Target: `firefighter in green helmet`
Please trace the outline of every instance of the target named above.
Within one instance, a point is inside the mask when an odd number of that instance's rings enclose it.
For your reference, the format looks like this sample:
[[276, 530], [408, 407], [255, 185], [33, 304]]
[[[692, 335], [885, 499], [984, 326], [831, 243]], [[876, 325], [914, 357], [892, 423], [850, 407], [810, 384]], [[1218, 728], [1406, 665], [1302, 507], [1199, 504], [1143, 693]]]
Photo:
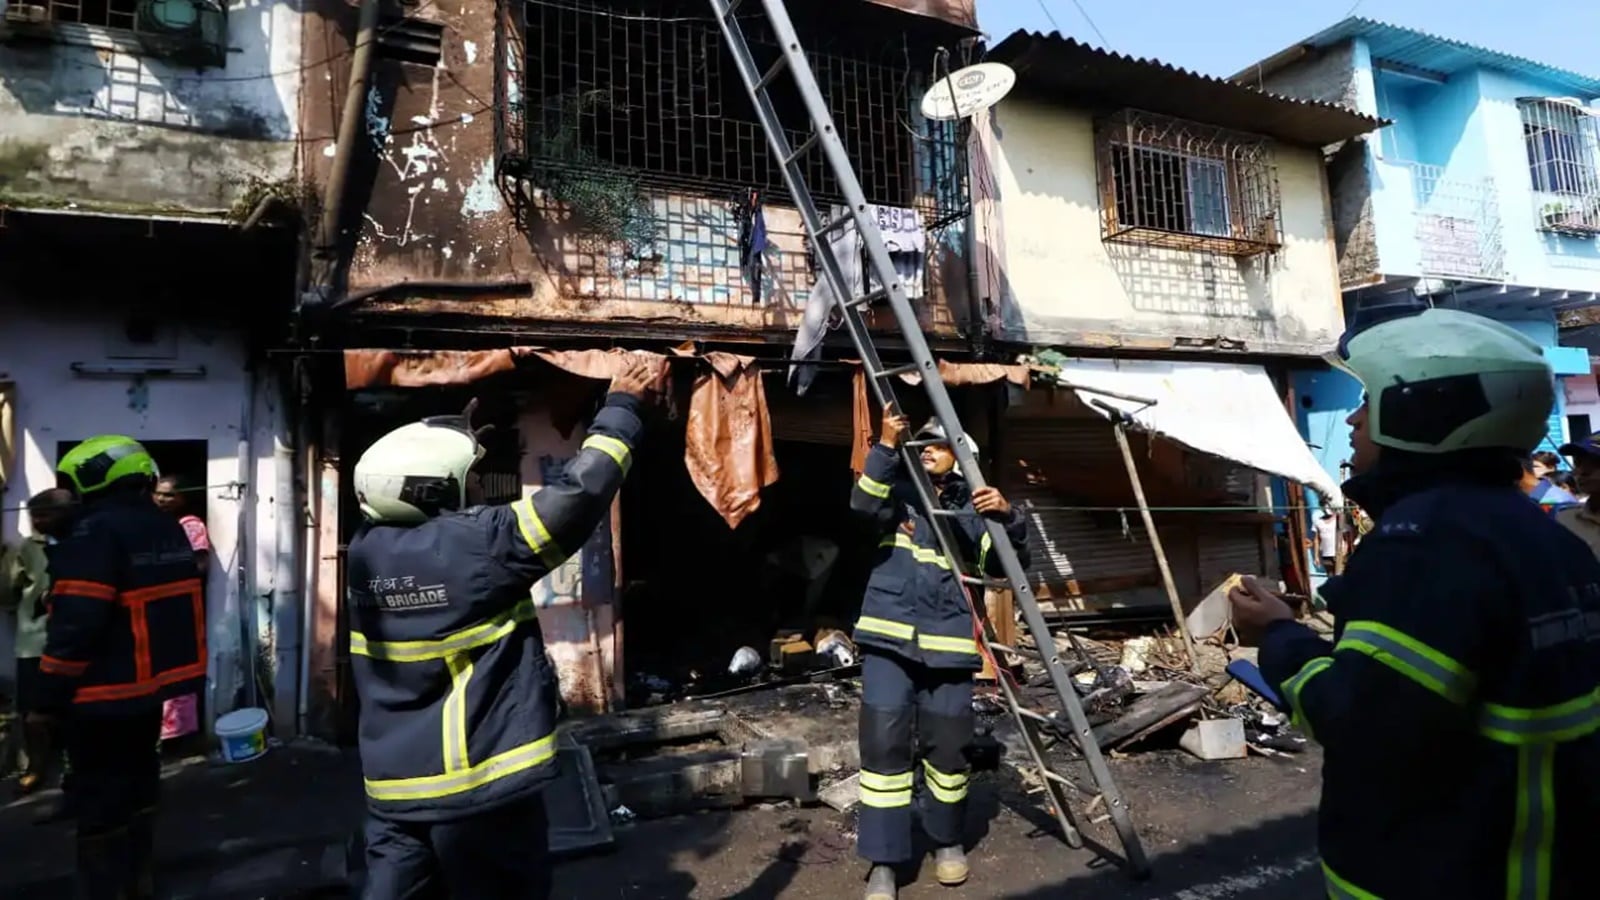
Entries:
[[149, 493], [158, 474], [155, 462], [142, 445], [125, 436], [98, 436], [83, 442], [61, 457], [57, 483], [80, 497], [79, 513], [65, 535], [48, 553], [52, 583], [46, 645], [40, 661], [39, 719], [62, 725], [71, 770], [70, 800], [77, 819], [78, 892], [89, 900], [142, 900], [154, 897], [153, 839], [160, 780], [158, 747], [163, 699], [200, 690], [205, 681], [207, 662], [203, 601], [192, 550], [180, 524], [154, 507]]

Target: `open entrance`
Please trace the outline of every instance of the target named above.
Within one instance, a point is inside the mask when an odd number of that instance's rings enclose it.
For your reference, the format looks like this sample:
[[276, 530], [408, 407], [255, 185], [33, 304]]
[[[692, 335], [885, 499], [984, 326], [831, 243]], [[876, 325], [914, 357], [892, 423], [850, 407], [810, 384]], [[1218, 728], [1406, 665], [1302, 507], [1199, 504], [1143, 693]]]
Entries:
[[[175, 477], [179, 483], [179, 489], [185, 500], [185, 511], [198, 517], [204, 522], [207, 518], [208, 483], [207, 474], [209, 457], [207, 440], [139, 440], [154, 460], [161, 475]], [[56, 448], [56, 462], [79, 445], [82, 441], [58, 441]]]
[[871, 564], [871, 542], [849, 513], [849, 496], [853, 477], [848, 446], [781, 440], [774, 445], [781, 478], [762, 493], [761, 507], [733, 530], [698, 492], [684, 465], [684, 431], [657, 434], [641, 451], [623, 494], [623, 619], [629, 707], [649, 705], [689, 694], [699, 695], [744, 682], [729, 675], [730, 662], [741, 647], [750, 647], [767, 662], [772, 639], [781, 633], [798, 633], [814, 645], [819, 629], [848, 630], [857, 615]]

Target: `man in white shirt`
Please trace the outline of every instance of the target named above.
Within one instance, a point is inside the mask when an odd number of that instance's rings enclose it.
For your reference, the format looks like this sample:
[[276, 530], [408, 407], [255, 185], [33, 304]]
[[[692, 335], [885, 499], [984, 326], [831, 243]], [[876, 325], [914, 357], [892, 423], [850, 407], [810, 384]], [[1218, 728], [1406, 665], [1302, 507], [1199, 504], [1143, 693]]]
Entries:
[[1323, 506], [1313, 524], [1315, 539], [1315, 545], [1320, 564], [1325, 574], [1331, 575], [1335, 573], [1336, 562], [1338, 554], [1339, 530], [1338, 518], [1333, 508], [1328, 506]]

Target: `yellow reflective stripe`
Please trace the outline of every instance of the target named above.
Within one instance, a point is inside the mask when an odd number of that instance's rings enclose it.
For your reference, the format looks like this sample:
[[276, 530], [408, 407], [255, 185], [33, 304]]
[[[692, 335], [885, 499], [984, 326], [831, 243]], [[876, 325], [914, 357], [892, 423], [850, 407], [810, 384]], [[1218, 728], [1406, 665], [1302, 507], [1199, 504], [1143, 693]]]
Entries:
[[552, 759], [555, 754], [555, 738], [553, 734], [489, 758], [460, 772], [413, 778], [380, 780], [364, 779], [367, 795], [374, 800], [392, 802], [434, 799], [466, 792], [533, 767]]
[[1334, 660], [1330, 657], [1316, 657], [1309, 661], [1293, 676], [1284, 682], [1283, 689], [1292, 710], [1292, 724], [1313, 739], [1315, 738], [1302, 706], [1301, 693], [1305, 685], [1313, 678], [1331, 666]]
[[1514, 829], [1509, 851], [1506, 895], [1509, 900], [1549, 900], [1551, 889], [1551, 857], [1555, 825], [1555, 799], [1553, 781], [1555, 744], [1525, 744], [1518, 751], [1517, 800]]
[[912, 640], [916, 634], [914, 625], [868, 616], [862, 616], [857, 620], [855, 628], [859, 630], [883, 635], [903, 640]]
[[1593, 692], [1556, 705], [1540, 708], [1522, 708], [1489, 703], [1483, 704], [1480, 722], [1480, 733], [1491, 740], [1512, 745], [1539, 743], [1564, 743], [1589, 735], [1600, 729], [1600, 688]]
[[986, 571], [986, 562], [989, 554], [993, 548], [993, 540], [987, 529], [983, 533], [979, 545], [978, 573], [982, 573]]
[[886, 499], [890, 496], [891, 490], [890, 485], [871, 478], [863, 474], [858, 480], [857, 485], [864, 493], [877, 498]]
[[878, 773], [863, 769], [860, 773], [860, 800], [863, 805], [875, 808], [893, 808], [909, 806], [912, 800], [913, 776], [911, 772], [891, 774]]
[[912, 553], [916, 561], [920, 563], [935, 565], [946, 570], [950, 570], [950, 563], [935, 549], [919, 547], [910, 536], [902, 533], [898, 533], [892, 537], [884, 539], [879, 546], [883, 548], [894, 548], [907, 550]]
[[466, 710], [467, 690], [473, 671], [472, 661], [465, 653], [458, 653], [444, 658], [452, 679], [451, 689], [444, 702], [442, 712], [443, 754], [444, 769], [447, 774], [470, 768], [467, 744], [467, 717]]
[[914, 785], [913, 773], [909, 771], [896, 774], [883, 774], [861, 769], [861, 785], [865, 788], [876, 791], [910, 790]]
[[941, 802], [949, 804], [959, 803], [967, 798], [969, 779], [965, 773], [952, 774], [941, 772], [925, 759], [924, 762], [925, 783], [932, 795]]
[[522, 537], [531, 550], [551, 569], [558, 568], [568, 557], [557, 545], [533, 505], [533, 494], [513, 505]]
[[444, 659], [456, 654], [494, 643], [513, 633], [521, 623], [535, 619], [537, 614], [532, 598], [520, 601], [513, 609], [492, 618], [483, 623], [435, 640], [396, 641], [392, 642], [369, 641], [362, 633], [350, 632], [350, 646], [353, 654], [394, 662], [415, 662]]
[[940, 652], [959, 653], [976, 655], [980, 652], [975, 639], [968, 638], [941, 636], [921, 633], [916, 636], [919, 646], [924, 649]]
[[581, 449], [594, 449], [600, 451], [614, 460], [626, 476], [631, 466], [631, 450], [626, 443], [616, 438], [604, 435], [591, 435], [581, 444]]
[[1322, 865], [1328, 895], [1335, 900], [1382, 900], [1377, 895], [1362, 889], [1350, 883], [1342, 878], [1329, 867], [1325, 861]]
[[1466, 668], [1445, 654], [1408, 635], [1381, 623], [1366, 621], [1348, 623], [1335, 651], [1351, 650], [1368, 656], [1451, 702], [1464, 705], [1471, 700], [1476, 688], [1476, 677]]

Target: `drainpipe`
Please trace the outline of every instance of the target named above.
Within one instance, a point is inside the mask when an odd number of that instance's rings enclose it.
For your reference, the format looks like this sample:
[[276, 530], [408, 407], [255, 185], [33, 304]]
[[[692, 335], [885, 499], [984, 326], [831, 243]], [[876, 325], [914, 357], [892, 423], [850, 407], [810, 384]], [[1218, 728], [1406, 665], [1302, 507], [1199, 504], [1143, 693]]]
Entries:
[[245, 396], [241, 416], [238, 446], [238, 472], [239, 496], [234, 555], [236, 562], [234, 586], [238, 602], [242, 672], [246, 682], [243, 694], [247, 708], [259, 706], [256, 641], [258, 627], [257, 598], [250, 588], [253, 571], [251, 527], [257, 496], [253, 476], [254, 449], [255, 397], [259, 382], [259, 365], [253, 362], [247, 367]]
[[312, 250], [312, 269], [308, 295], [318, 295], [313, 302], [326, 302], [332, 289], [331, 283], [340, 260], [341, 233], [347, 182], [361, 131], [362, 111], [371, 82], [373, 51], [380, 7], [379, 0], [361, 0], [356, 38], [352, 50], [350, 76], [336, 140], [335, 155], [324, 192], [322, 212]]
[[272, 582], [273, 612], [276, 671], [274, 682], [273, 723], [280, 736], [288, 736], [292, 722], [298, 722], [298, 710], [291, 699], [295, 684], [285, 676], [297, 671], [300, 657], [304, 653], [303, 626], [297, 617], [304, 616], [300, 601], [301, 587], [297, 582], [298, 508], [295, 480], [295, 444], [288, 405], [292, 384], [280, 377], [275, 381], [280, 389], [274, 422], [273, 454], [275, 551]]
[[314, 586], [317, 570], [318, 544], [317, 509], [315, 485], [318, 468], [317, 454], [313, 454], [311, 444], [310, 408], [311, 392], [304, 368], [305, 362], [302, 357], [296, 361], [293, 387], [298, 400], [294, 421], [294, 444], [301, 453], [302, 486], [295, 498], [293, 511], [302, 524], [301, 545], [301, 590], [300, 651], [296, 705], [297, 733], [303, 736], [309, 734], [309, 686], [311, 671], [311, 654], [314, 629], [316, 592]]

